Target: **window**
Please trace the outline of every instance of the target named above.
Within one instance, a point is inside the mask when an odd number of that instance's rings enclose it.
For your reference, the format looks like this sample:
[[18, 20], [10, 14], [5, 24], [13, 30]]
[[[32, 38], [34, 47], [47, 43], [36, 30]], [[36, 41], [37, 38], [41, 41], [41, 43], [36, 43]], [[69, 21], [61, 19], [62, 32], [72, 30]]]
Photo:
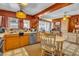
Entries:
[[50, 24], [52, 23], [44, 21], [39, 21], [39, 24], [38, 31], [43, 31], [50, 32], [51, 28]]
[[24, 26], [25, 29], [29, 29], [30, 27], [30, 21], [28, 20], [23, 20]]
[[38, 30], [41, 31], [45, 31], [45, 22], [43, 21], [39, 21], [39, 26]]
[[18, 19], [16, 18], [9, 17], [8, 20], [9, 18], [8, 23], [8, 27], [14, 29], [18, 29]]
[[48, 32], [50, 32], [51, 28], [51, 23], [50, 22], [46, 22], [46, 25], [45, 30]]

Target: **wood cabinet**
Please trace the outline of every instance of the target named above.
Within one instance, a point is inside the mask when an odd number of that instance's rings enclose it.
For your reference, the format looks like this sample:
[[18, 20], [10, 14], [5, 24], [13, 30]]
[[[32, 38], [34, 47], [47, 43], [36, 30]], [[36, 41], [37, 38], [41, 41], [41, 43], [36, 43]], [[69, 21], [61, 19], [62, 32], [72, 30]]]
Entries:
[[9, 50], [10, 50], [24, 46], [29, 44], [29, 34], [26, 34], [22, 36], [19, 36], [18, 34], [16, 35], [8, 35], [4, 36], [4, 42], [5, 40], [3, 47], [4, 45], [4, 50], [5, 52]]
[[25, 35], [21, 37], [19, 37], [20, 44], [19, 44], [21, 47], [29, 44], [29, 35]]
[[15, 37], [10, 37], [12, 36], [8, 37], [5, 37], [6, 41], [5, 39], [5, 50], [8, 50], [12, 49], [20, 47], [19, 46], [19, 40], [17, 39], [19, 39], [17, 35], [15, 39]]

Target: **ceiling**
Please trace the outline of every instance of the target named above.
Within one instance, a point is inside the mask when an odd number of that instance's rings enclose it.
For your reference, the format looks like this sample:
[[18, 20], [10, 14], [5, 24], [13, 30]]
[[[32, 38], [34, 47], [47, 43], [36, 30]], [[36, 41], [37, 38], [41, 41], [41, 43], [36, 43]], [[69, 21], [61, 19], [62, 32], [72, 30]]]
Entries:
[[19, 7], [18, 4], [14, 3], [0, 3], [0, 9], [10, 11], [15, 12], [21, 9]]
[[49, 7], [52, 5], [54, 5], [54, 3], [29, 3], [28, 7], [27, 5], [26, 8], [23, 9], [25, 13], [31, 15], [35, 15], [36, 14]]
[[72, 4], [63, 8], [59, 9], [55, 11], [42, 16], [41, 18], [44, 19], [49, 19], [58, 18], [62, 18], [62, 16], [63, 18], [65, 11], [67, 16], [79, 14], [79, 3], [74, 3], [76, 4]]
[[[73, 15], [79, 14], [79, 3], [74, 3], [72, 4], [67, 6], [63, 8], [61, 8], [57, 10], [53, 11], [55, 12], [46, 13], [39, 18], [45, 19], [50, 21], [50, 20], [54, 18], [54, 19], [57, 18], [62, 18], [64, 16], [64, 12], [68, 12], [67, 13], [68, 16]], [[24, 12], [29, 15], [34, 15], [38, 13], [51, 6], [55, 4], [56, 3], [28, 3], [28, 5], [24, 8], [23, 9]], [[0, 9], [5, 10], [16, 12], [20, 10], [20, 8], [18, 4], [16, 3], [0, 3]]]
[[[34, 15], [47, 8], [54, 4], [55, 3], [28, 3], [28, 5], [24, 8], [23, 9], [24, 12], [29, 15]], [[11, 11], [16, 12], [20, 10], [20, 8], [18, 4], [16, 3], [0, 3], [0, 9]]]

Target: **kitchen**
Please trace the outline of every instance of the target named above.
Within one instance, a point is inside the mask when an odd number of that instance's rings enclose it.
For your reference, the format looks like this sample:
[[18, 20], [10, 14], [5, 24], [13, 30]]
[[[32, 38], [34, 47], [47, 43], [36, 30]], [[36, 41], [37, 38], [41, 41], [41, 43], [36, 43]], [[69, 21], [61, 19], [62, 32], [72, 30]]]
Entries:
[[[72, 46], [71, 45], [75, 46], [74, 45], [78, 46], [79, 42], [78, 44], [78, 32], [79, 26], [78, 28], [79, 21], [78, 19], [79, 15], [77, 13], [79, 5], [77, 2], [77, 4], [75, 3], [24, 3], [26, 4], [22, 3], [0, 3], [0, 50], [3, 56], [15, 56], [17, 55], [24, 56], [22, 55], [27, 56], [48, 56], [48, 55], [52, 56], [52, 55], [56, 56], [73, 55], [78, 55], [73, 53], [71, 54], [70, 50], [69, 49], [69, 53], [66, 48], [69, 48], [70, 49], [69, 45], [70, 45], [72, 49]], [[73, 37], [72, 39], [74, 40], [71, 40], [71, 38], [72, 36]], [[21, 50], [17, 50], [20, 49], [21, 49]], [[22, 52], [20, 51], [22, 50]], [[77, 11], [74, 11], [75, 10]], [[13, 52], [14, 51], [16, 52]], [[13, 53], [15, 54], [12, 54]]]

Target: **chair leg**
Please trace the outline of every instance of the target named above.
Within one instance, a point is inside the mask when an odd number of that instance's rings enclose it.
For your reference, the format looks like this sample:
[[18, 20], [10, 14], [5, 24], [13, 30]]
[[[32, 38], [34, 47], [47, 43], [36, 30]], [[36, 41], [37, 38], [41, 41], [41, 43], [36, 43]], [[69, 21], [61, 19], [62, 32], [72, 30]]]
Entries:
[[52, 56], [56, 55], [55, 54], [55, 52], [52, 52]]
[[41, 56], [44, 56], [44, 50], [42, 48], [41, 52]]

